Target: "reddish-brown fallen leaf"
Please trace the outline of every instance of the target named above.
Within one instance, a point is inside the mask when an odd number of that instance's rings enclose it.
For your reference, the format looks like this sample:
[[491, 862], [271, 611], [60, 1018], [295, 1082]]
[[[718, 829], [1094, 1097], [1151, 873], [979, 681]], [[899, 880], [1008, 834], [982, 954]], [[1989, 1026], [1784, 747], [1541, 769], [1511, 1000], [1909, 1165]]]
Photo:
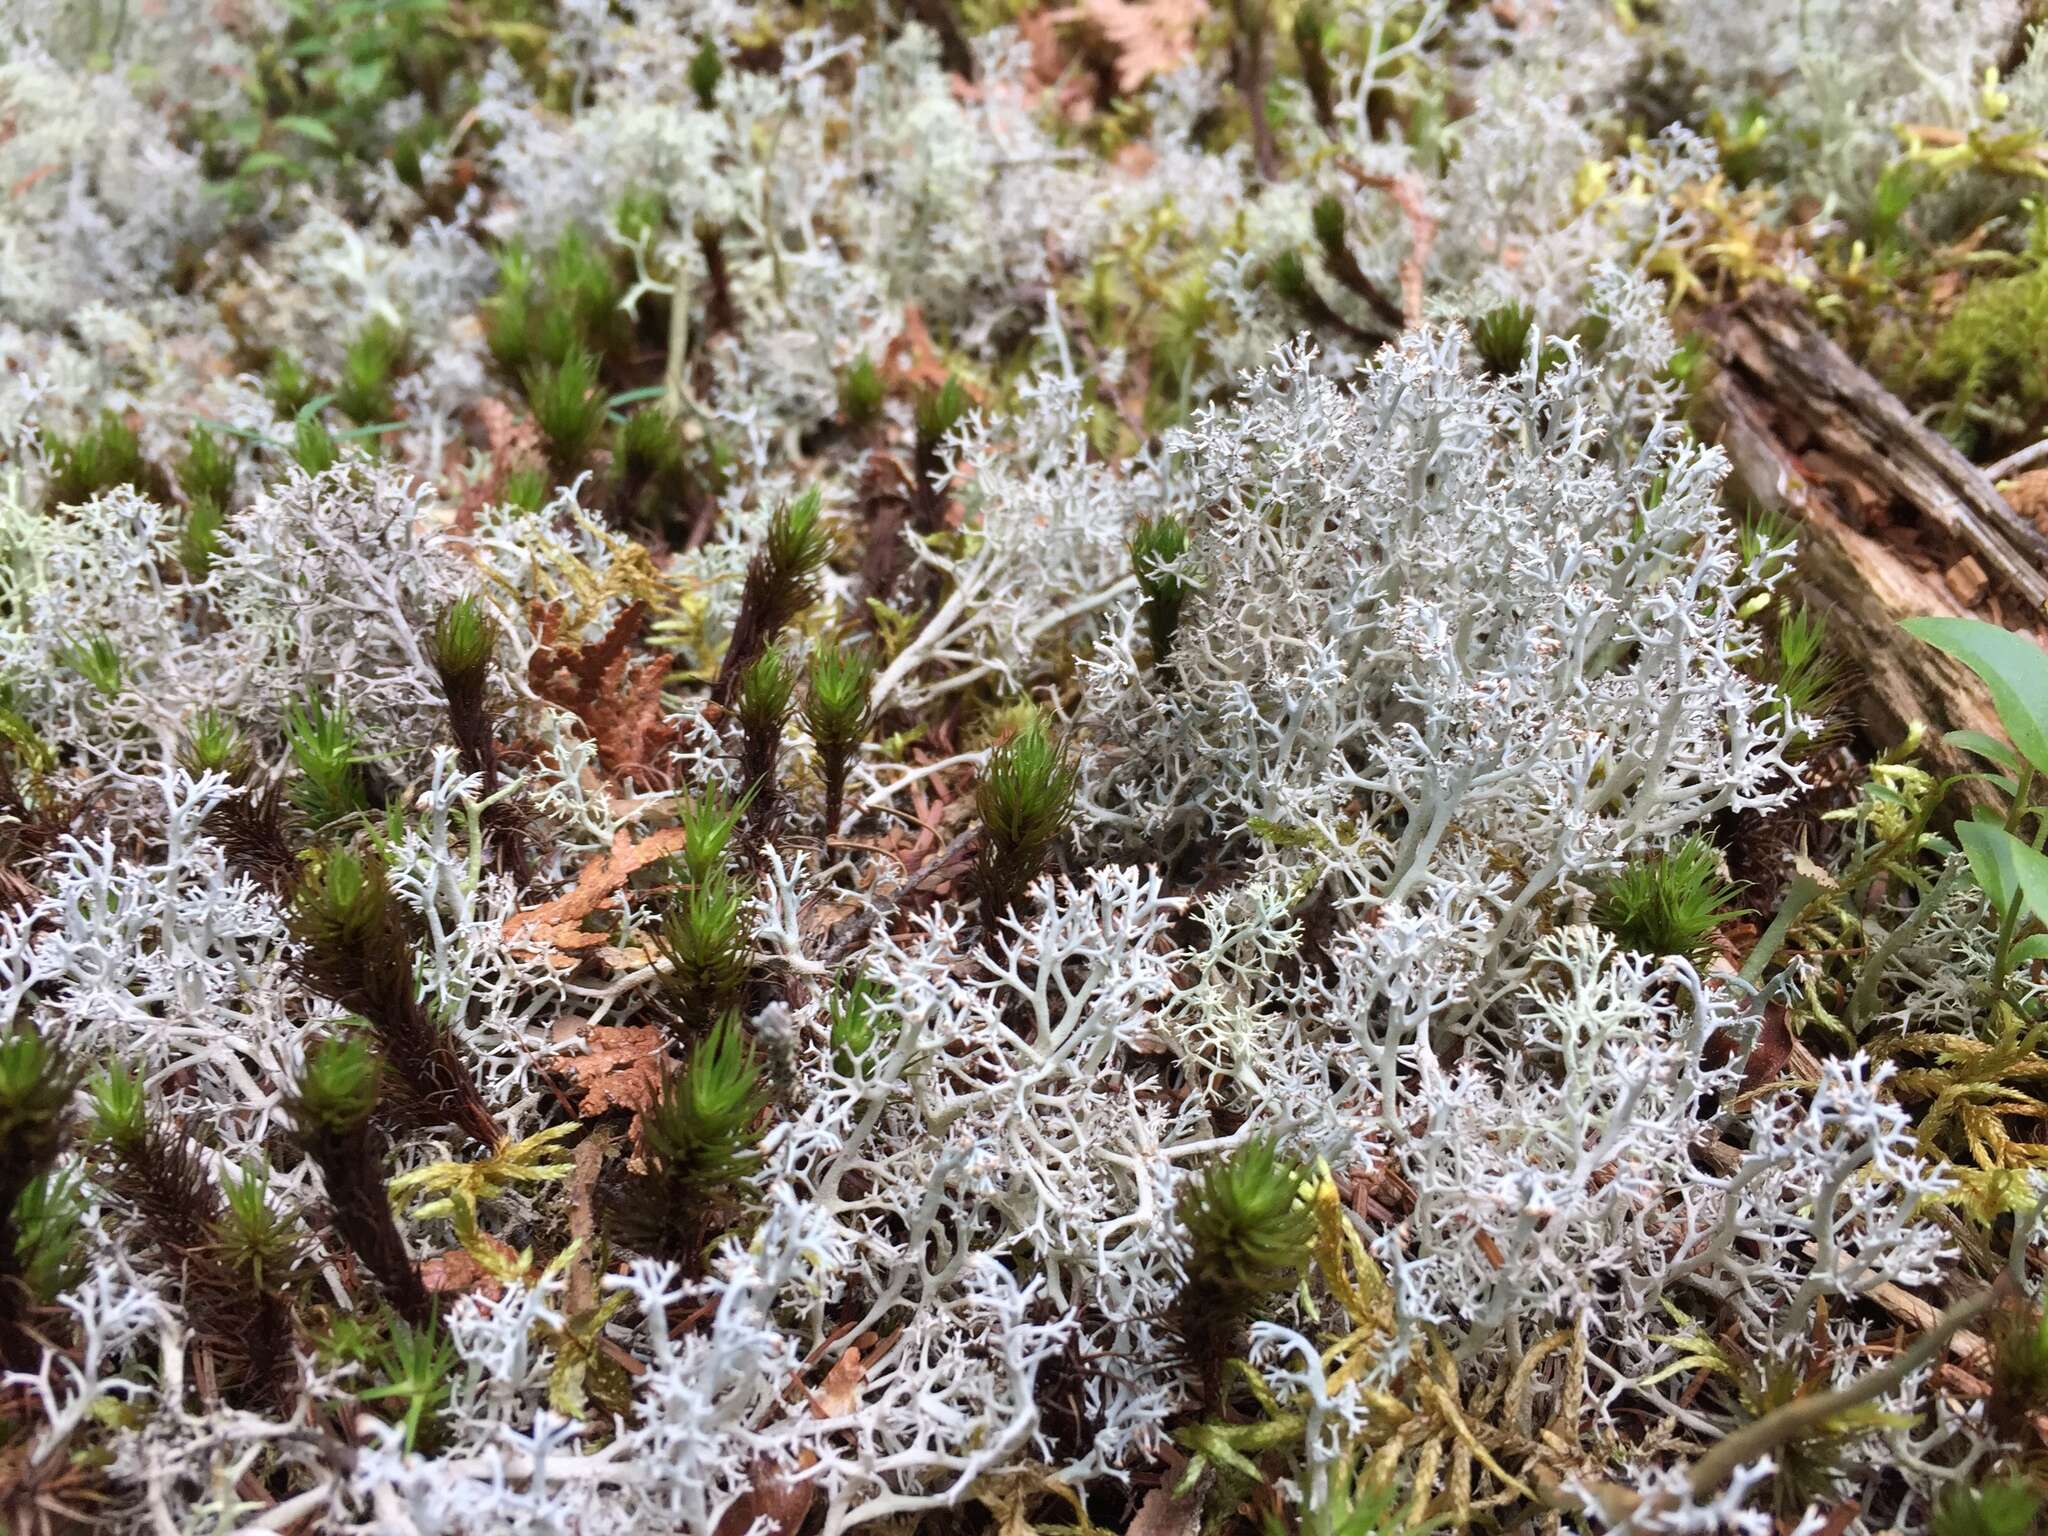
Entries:
[[[461, 1247], [428, 1258], [418, 1265], [421, 1284], [430, 1295], [456, 1295], [474, 1291], [492, 1300], [501, 1298], [504, 1288], [502, 1282], [486, 1270], [476, 1257]], [[518, 1253], [501, 1240], [486, 1233], [478, 1233], [476, 1237], [509, 1263], [517, 1261]]]
[[1781, 1003], [1766, 1004], [1758, 1037], [1745, 1063], [1741, 1087], [1744, 1094], [1753, 1093], [1777, 1078], [1789, 1061], [1794, 1042], [1789, 1029], [1787, 1008]]
[[630, 651], [649, 615], [646, 603], [634, 602], [619, 614], [603, 637], [587, 645], [560, 638], [564, 615], [559, 604], [535, 604], [533, 619], [538, 643], [529, 662], [529, 684], [537, 695], [573, 713], [596, 744], [601, 765], [614, 780], [659, 778], [678, 734], [667, 718], [660, 695], [673, 663], [661, 654], [634, 661]]
[[[517, 413], [502, 400], [487, 396], [478, 400], [470, 412], [474, 436], [481, 437], [486, 472], [466, 487], [457, 508], [455, 523], [462, 532], [473, 532], [478, 512], [500, 498], [506, 479], [520, 468], [540, 466], [543, 458], [539, 429], [530, 416]], [[472, 445], [460, 439], [450, 444], [451, 455], [457, 456], [452, 467], [459, 467], [460, 457], [468, 453]]]
[[1053, 20], [1078, 20], [1100, 39], [1113, 57], [1117, 89], [1125, 94], [1135, 91], [1155, 75], [1174, 72], [1193, 56], [1197, 31], [1209, 12], [1206, 0], [1081, 0], [1077, 7], [1050, 14]]
[[[771, 1521], [776, 1536], [789, 1536], [801, 1526], [814, 1498], [814, 1482], [794, 1482], [789, 1474], [764, 1460], [753, 1463], [751, 1487], [720, 1519], [713, 1536], [742, 1536], [756, 1520], [765, 1517]], [[840, 1418], [853, 1412], [867, 1361], [858, 1346], [849, 1346], [828, 1372], [817, 1391], [808, 1393], [813, 1416], [823, 1419]], [[806, 1449], [799, 1453], [798, 1471], [816, 1464], [816, 1454]]]
[[1163, 1485], [1148, 1491], [1125, 1536], [1194, 1536], [1199, 1531], [1202, 1502], [1199, 1494], [1192, 1493], [1185, 1497], [1175, 1497], [1169, 1486]]
[[857, 1404], [860, 1386], [867, 1365], [858, 1346], [850, 1345], [830, 1369], [817, 1391], [809, 1395], [813, 1414], [822, 1419], [840, 1418], [850, 1414]]
[[1133, 177], [1142, 177], [1154, 169], [1159, 162], [1158, 154], [1151, 146], [1141, 141], [1134, 140], [1120, 147], [1111, 157], [1111, 162], [1120, 172]]
[[662, 1073], [664, 1034], [657, 1026], [629, 1026], [600, 1026], [589, 1029], [584, 1037], [590, 1049], [584, 1054], [560, 1058], [579, 1088], [578, 1114], [586, 1119], [616, 1108], [627, 1108], [637, 1115], [651, 1104]]
[[[791, 1536], [801, 1527], [815, 1497], [815, 1482], [793, 1482], [787, 1473], [764, 1458], [757, 1458], [750, 1467], [750, 1487], [727, 1509], [714, 1528], [714, 1536], [743, 1536], [765, 1517], [771, 1536]], [[802, 1452], [805, 1466], [815, 1461], [814, 1452]]]
[[[1085, 125], [1096, 115], [1100, 86], [1094, 71], [1072, 68], [1077, 47], [1083, 41], [1078, 33], [1063, 39], [1058, 26], [1074, 20], [1078, 13], [1070, 8], [1061, 11], [1032, 12], [1017, 19], [1018, 34], [1030, 47], [1031, 67], [1025, 82], [1009, 85], [1009, 94], [1023, 97], [1028, 107], [1033, 92], [1041, 109], [1049, 100], [1061, 118], [1077, 126]], [[1002, 83], [988, 82], [990, 89], [1002, 89]]]
[[885, 348], [881, 369], [885, 381], [916, 390], [941, 387], [951, 375], [951, 371], [937, 353], [919, 305], [911, 303], [905, 305], [903, 329]]
[[1049, 88], [1058, 84], [1066, 68], [1066, 60], [1059, 46], [1053, 18], [1045, 12], [1030, 12], [1016, 22], [1018, 34], [1030, 48], [1030, 71], [1033, 82], [1041, 88]]
[[541, 904], [514, 914], [503, 926], [504, 940], [531, 950], [551, 949], [558, 952], [550, 962], [565, 968], [576, 964], [579, 953], [610, 944], [612, 934], [586, 931], [581, 926], [590, 915], [606, 905], [636, 872], [683, 849], [686, 836], [681, 828], [663, 828], [634, 844], [623, 828], [616, 834], [612, 850], [585, 863], [571, 889]]

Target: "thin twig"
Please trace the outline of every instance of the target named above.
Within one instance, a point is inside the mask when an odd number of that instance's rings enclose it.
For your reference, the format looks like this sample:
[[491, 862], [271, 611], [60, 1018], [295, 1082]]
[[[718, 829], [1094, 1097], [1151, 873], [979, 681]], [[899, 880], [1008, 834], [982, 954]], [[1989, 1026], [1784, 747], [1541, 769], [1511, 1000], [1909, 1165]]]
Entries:
[[2002, 479], [2048, 458], [2048, 438], [2038, 442], [1996, 461], [1983, 469], [1984, 476], [1995, 484]]

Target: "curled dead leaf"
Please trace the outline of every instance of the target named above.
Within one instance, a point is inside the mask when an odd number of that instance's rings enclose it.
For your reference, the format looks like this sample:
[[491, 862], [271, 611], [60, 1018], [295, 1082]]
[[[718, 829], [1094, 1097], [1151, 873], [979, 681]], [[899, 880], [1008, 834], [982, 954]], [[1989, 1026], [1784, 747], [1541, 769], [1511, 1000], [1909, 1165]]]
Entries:
[[583, 931], [583, 921], [609, 902], [610, 898], [637, 872], [683, 849], [686, 840], [682, 828], [664, 828], [635, 844], [623, 828], [616, 836], [611, 850], [586, 862], [570, 890], [507, 919], [502, 932], [507, 943], [530, 951], [551, 949], [558, 952], [549, 961], [562, 969], [575, 966], [580, 953], [611, 944], [611, 934]]
[[1051, 20], [1077, 20], [1098, 37], [1114, 58], [1115, 83], [1120, 92], [1134, 92], [1154, 76], [1174, 72], [1193, 57], [1197, 31], [1208, 14], [1207, 0], [1080, 0], [1079, 6], [1051, 14]]
[[866, 1363], [859, 1346], [849, 1346], [831, 1368], [817, 1391], [810, 1395], [812, 1410], [816, 1417], [829, 1419], [843, 1417], [851, 1413], [857, 1403], [860, 1385], [865, 1373]]
[[[764, 1458], [758, 1458], [751, 1464], [749, 1489], [725, 1511], [714, 1529], [714, 1536], [745, 1536], [766, 1518], [770, 1536], [791, 1536], [801, 1527], [815, 1497], [815, 1483], [795, 1480], [785, 1471]], [[816, 1458], [809, 1452], [803, 1453], [807, 1465]]]
[[536, 694], [575, 715], [595, 744], [604, 771], [616, 781], [659, 776], [677, 738], [677, 728], [667, 719], [661, 694], [674, 662], [661, 653], [634, 659], [631, 652], [650, 614], [646, 601], [635, 601], [621, 611], [601, 638], [588, 644], [564, 638], [565, 614], [560, 604], [535, 604], [533, 615], [537, 644], [528, 664], [528, 682]]
[[661, 1029], [650, 1026], [600, 1026], [589, 1029], [584, 1036], [588, 1049], [583, 1055], [563, 1056], [562, 1062], [579, 1087], [578, 1115], [589, 1118], [615, 1108], [626, 1108], [637, 1115], [651, 1104], [661, 1078], [664, 1041]]

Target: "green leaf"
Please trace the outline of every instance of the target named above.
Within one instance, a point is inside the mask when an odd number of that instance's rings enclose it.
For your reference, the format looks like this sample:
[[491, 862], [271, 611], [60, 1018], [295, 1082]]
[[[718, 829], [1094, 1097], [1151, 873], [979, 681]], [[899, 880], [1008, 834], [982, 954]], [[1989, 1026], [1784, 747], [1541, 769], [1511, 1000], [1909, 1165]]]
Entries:
[[2002, 915], [2006, 913], [2015, 894], [2024, 901], [2027, 914], [2048, 925], [2048, 857], [1994, 822], [1978, 821], [1958, 824], [1957, 832], [1968, 854], [1973, 875]]
[[1996, 822], [1958, 822], [1956, 831], [1968, 857], [1973, 877], [1999, 915], [2008, 912], [2019, 888], [2010, 848], [2018, 842]]
[[1953, 730], [1944, 735], [1944, 742], [1952, 747], [1984, 758], [2016, 774], [2020, 768], [2020, 760], [2009, 745], [1981, 732], [1970, 730]]
[[1975, 772], [1957, 776], [1955, 783], [1981, 782], [1990, 785], [1999, 790], [2009, 798], [2018, 793], [2018, 780], [2013, 774], [1998, 774], [1986, 772]]
[[339, 138], [325, 122], [313, 117], [297, 114], [290, 114], [275, 119], [276, 126], [330, 148], [339, 148]]
[[383, 57], [351, 66], [340, 73], [335, 82], [338, 93], [346, 100], [361, 100], [376, 96], [385, 86], [388, 62]]
[[2009, 851], [2029, 914], [2039, 921], [2048, 924], [2048, 856], [2036, 850], [2021, 838], [2000, 831], [2010, 844]]
[[606, 403], [608, 410], [616, 411], [623, 406], [661, 397], [666, 393], [666, 386], [654, 385], [624, 391], [610, 397]]
[[351, 440], [382, 435], [405, 429], [407, 423], [395, 421], [358, 426], [333, 432], [332, 436], [338, 441]]
[[1961, 661], [1983, 680], [1991, 694], [2003, 726], [2022, 756], [2037, 772], [2048, 773], [2048, 655], [2034, 640], [1983, 621], [1960, 618], [1924, 618], [1903, 621], [1907, 632]]
[[1194, 1452], [1196, 1456], [1220, 1465], [1256, 1483], [1261, 1479], [1260, 1469], [1232, 1444], [1224, 1426], [1204, 1423], [1175, 1432], [1174, 1438]]
[[287, 446], [257, 430], [238, 426], [231, 423], [203, 416], [195, 416], [195, 421], [211, 430], [230, 435], [268, 447], [280, 452], [290, 451]]

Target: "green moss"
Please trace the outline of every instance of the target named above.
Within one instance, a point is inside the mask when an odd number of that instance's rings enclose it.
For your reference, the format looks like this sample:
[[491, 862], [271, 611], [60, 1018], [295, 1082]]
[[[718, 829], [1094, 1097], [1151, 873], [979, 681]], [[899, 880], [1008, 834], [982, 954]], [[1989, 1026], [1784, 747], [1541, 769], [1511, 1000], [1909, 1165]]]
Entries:
[[842, 415], [850, 426], [867, 427], [879, 418], [886, 396], [886, 389], [878, 369], [870, 357], [863, 353], [842, 373], [839, 384], [839, 398]]
[[148, 473], [135, 432], [115, 412], [103, 411], [95, 424], [76, 438], [69, 439], [46, 431], [42, 442], [49, 471], [46, 498], [53, 507], [80, 504], [103, 492], [124, 485], [144, 487]]
[[740, 998], [750, 975], [752, 935], [746, 895], [730, 873], [715, 868], [664, 912], [660, 931], [652, 937], [656, 952], [668, 963], [664, 981], [683, 1013], [685, 1026], [698, 1027]]
[[283, 415], [296, 418], [318, 394], [318, 385], [294, 354], [281, 352], [272, 357], [265, 375], [265, 391], [273, 406]]
[[538, 468], [527, 466], [514, 471], [506, 476], [500, 489], [500, 497], [505, 504], [531, 512], [537, 512], [546, 502], [550, 488], [547, 476]]
[[676, 1187], [701, 1192], [716, 1189], [747, 1173], [754, 1163], [752, 1126], [767, 1101], [761, 1087], [759, 1061], [741, 1031], [736, 1013], [727, 1012], [691, 1052], [684, 1071], [665, 1077], [642, 1124], [649, 1163]]
[[103, 632], [63, 648], [58, 655], [63, 664], [86, 680], [104, 697], [111, 698], [121, 693], [126, 673], [124, 658], [113, 640]]
[[84, 1272], [83, 1256], [77, 1241], [87, 1202], [79, 1176], [63, 1170], [46, 1170], [31, 1181], [16, 1201], [13, 1213], [16, 1272], [37, 1301], [47, 1306], [62, 1291], [76, 1284]]
[[195, 498], [187, 509], [185, 520], [179, 531], [177, 553], [180, 565], [196, 581], [207, 577], [219, 552], [226, 519], [220, 503], [210, 498]]
[[820, 648], [811, 657], [808, 688], [803, 713], [806, 727], [820, 748], [850, 750], [863, 740], [870, 723], [869, 697], [874, 676], [874, 659], [865, 648], [831, 645]]
[[834, 1068], [843, 1075], [853, 1077], [861, 1072], [877, 1040], [889, 1026], [887, 1016], [877, 1011], [884, 997], [882, 984], [863, 975], [853, 979], [829, 997], [826, 1004]]
[[1594, 904], [1592, 921], [1628, 948], [1649, 956], [1677, 955], [1699, 959], [1715, 929], [1742, 913], [1732, 905], [1737, 889], [1723, 878], [1716, 849], [1702, 837], [1692, 836], [1661, 855], [1637, 862], [1610, 879]]
[[1128, 542], [1134, 572], [1143, 600], [1143, 610], [1155, 665], [1165, 662], [1174, 640], [1188, 589], [1186, 581], [1173, 567], [1186, 553], [1189, 541], [1186, 525], [1178, 516], [1168, 512], [1156, 518], [1141, 517]]
[[494, 617], [481, 600], [473, 596], [464, 596], [449, 604], [437, 619], [430, 645], [430, 655], [438, 671], [445, 677], [456, 677], [479, 686], [495, 651], [498, 639], [498, 628]]
[[382, 318], [373, 321], [353, 339], [344, 359], [341, 378], [336, 388], [335, 405], [358, 424], [367, 425], [389, 421], [394, 410], [390, 379], [403, 354], [403, 338], [398, 329]]
[[537, 422], [548, 444], [550, 457], [559, 473], [571, 473], [581, 465], [605, 428], [606, 398], [600, 386], [596, 358], [586, 351], [574, 350], [558, 366], [545, 364], [529, 370], [525, 377], [526, 392]]
[[1975, 281], [1933, 337], [1921, 358], [1914, 382], [1923, 390], [1948, 397], [1941, 425], [1952, 436], [1968, 439], [1987, 421], [1997, 431], [2017, 432], [2037, 419], [2048, 404], [2048, 261], [2016, 276]]
[[1954, 1486], [1945, 1491], [1937, 1504], [1930, 1528], [1934, 1536], [2028, 1536], [2036, 1530], [2042, 1502], [2039, 1494], [2022, 1479], [1990, 1482], [1982, 1487]]
[[369, 810], [370, 796], [362, 770], [365, 748], [344, 706], [313, 698], [291, 707], [286, 720], [286, 742], [299, 776], [291, 784], [291, 801], [315, 829], [322, 828]]
[[710, 110], [715, 103], [718, 87], [723, 75], [723, 63], [713, 38], [706, 36], [693, 56], [689, 67], [688, 76], [692, 91], [702, 109]]
[[1247, 1303], [1285, 1287], [1306, 1260], [1314, 1223], [1299, 1194], [1303, 1171], [1281, 1154], [1275, 1141], [1262, 1137], [1245, 1143], [1227, 1156], [1212, 1163], [1187, 1185], [1176, 1204], [1176, 1214], [1188, 1236], [1190, 1251], [1187, 1267], [1190, 1280], [1236, 1302]]
[[199, 711], [188, 724], [180, 742], [179, 761], [194, 776], [217, 771], [236, 784], [246, 781], [256, 766], [255, 755], [235, 721], [217, 708], [208, 707]]
[[682, 810], [679, 818], [685, 840], [684, 850], [679, 857], [681, 880], [687, 885], [694, 888], [726, 873], [733, 837], [747, 806], [746, 796], [734, 799], [714, 789], [695, 800]]
[[308, 474], [317, 475], [331, 468], [339, 459], [339, 449], [332, 434], [315, 413], [303, 411], [294, 424], [293, 457]]
[[318, 1041], [306, 1054], [305, 1064], [290, 1101], [293, 1115], [300, 1124], [342, 1131], [354, 1130], [367, 1122], [377, 1105], [383, 1063], [364, 1039], [353, 1036], [331, 1036]]
[[228, 504], [234, 488], [235, 464], [233, 451], [204, 426], [195, 426], [189, 436], [187, 450], [178, 467], [178, 480], [187, 497], [195, 505], [208, 500], [222, 509]]

